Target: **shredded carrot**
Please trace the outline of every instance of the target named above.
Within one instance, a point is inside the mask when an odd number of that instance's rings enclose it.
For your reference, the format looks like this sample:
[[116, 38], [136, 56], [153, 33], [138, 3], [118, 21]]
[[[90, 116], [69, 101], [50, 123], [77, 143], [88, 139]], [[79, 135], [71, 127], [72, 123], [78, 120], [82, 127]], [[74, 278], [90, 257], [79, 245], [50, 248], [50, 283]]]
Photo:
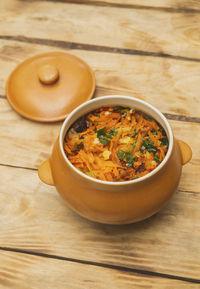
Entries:
[[155, 120], [142, 112], [126, 107], [115, 106], [113, 107], [103, 107], [91, 112], [77, 120], [69, 129], [65, 137], [64, 146], [65, 153], [72, 164], [81, 171], [91, 177], [106, 181], [116, 182], [132, 180], [143, 176], [155, 169], [163, 161], [168, 149], [168, 139], [164, 130]]

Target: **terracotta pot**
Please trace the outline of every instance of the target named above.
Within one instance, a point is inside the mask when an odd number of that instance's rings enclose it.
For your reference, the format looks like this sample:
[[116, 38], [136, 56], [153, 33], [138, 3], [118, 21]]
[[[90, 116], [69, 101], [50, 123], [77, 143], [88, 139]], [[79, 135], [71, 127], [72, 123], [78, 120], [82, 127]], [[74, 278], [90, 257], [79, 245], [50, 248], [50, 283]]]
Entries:
[[[165, 205], [176, 190], [180, 179], [182, 166], [190, 160], [192, 153], [190, 147], [182, 141], [175, 139], [170, 126], [167, 120], [161, 112], [149, 104], [141, 100], [131, 97], [119, 95], [107, 96], [97, 98], [89, 101], [81, 105], [71, 112], [64, 122], [58, 139], [55, 144], [50, 159], [44, 162], [39, 169], [39, 176], [42, 181], [50, 185], [54, 185], [59, 193], [72, 209], [85, 218], [102, 223], [113, 224], [125, 224], [139, 221], [151, 216], [161, 209]], [[93, 110], [103, 106], [111, 106], [113, 105], [120, 105], [133, 107], [146, 113], [158, 121], [165, 130], [169, 140], [169, 147], [165, 158], [157, 168], [145, 176], [135, 180], [122, 182], [108, 182], [95, 179], [84, 174], [73, 166], [67, 158], [63, 148], [63, 143], [66, 132], [76, 119], [85, 114]]]

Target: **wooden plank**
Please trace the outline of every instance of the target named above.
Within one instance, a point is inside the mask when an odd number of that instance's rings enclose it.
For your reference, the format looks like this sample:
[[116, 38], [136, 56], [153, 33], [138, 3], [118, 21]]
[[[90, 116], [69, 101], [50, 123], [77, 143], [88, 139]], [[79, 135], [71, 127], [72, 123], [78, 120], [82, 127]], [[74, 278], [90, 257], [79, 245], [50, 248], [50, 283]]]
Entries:
[[[116, 7], [104, 7], [60, 2], [55, 5], [54, 1], [13, 1], [8, 5], [2, 4], [1, 11], [1, 19], [0, 27], [1, 35], [21, 35], [31, 37], [73, 42], [111, 47], [126, 48], [135, 50], [166, 54], [176, 55], [188, 58], [200, 58], [199, 25], [200, 17], [200, 13], [164, 13], [158, 10], [153, 11], [146, 9], [120, 9]], [[180, 2], [173, 6], [181, 7]], [[195, 7], [197, 1], [190, 5]]]
[[[0, 164], [37, 169], [42, 162], [47, 159], [52, 149], [54, 143], [59, 134], [60, 128], [62, 123], [48, 124], [42, 124], [30, 121], [23, 118], [13, 111], [8, 104], [6, 99], [0, 99], [0, 150], [1, 154], [0, 159]], [[183, 167], [183, 173], [180, 184], [180, 190], [199, 191], [198, 178], [200, 174], [200, 160], [199, 158], [200, 154], [199, 139], [194, 137], [200, 135], [200, 125], [196, 123], [186, 122], [174, 120], [169, 120], [172, 126], [176, 137], [185, 141], [190, 145], [193, 151], [193, 158], [190, 163]]]
[[53, 259], [45, 258], [38, 256], [22, 254], [20, 253], [1, 251], [0, 258], [0, 288], [31, 289], [44, 289], [42, 288], [55, 289], [68, 288], [75, 289], [80, 288], [89, 289], [93, 288], [100, 289], [104, 289], [106, 283], [106, 288], [113, 288], [120, 289], [125, 288], [129, 289], [134, 288], [139, 289], [148, 288], [165, 289], [169, 288], [186, 289], [190, 286], [189, 288], [198, 288], [199, 285], [180, 281], [148, 276], [140, 276], [142, 275], [117, 270], [98, 267], [84, 264], [69, 262]]
[[[60, 2], [84, 4], [86, 5], [107, 6], [107, 7], [111, 6], [120, 8], [145, 9], [157, 10], [164, 11], [181, 13], [186, 12], [190, 13], [194, 12], [198, 12], [199, 9], [200, 11], [200, 4], [198, 0], [187, 1], [179, 0], [172, 1], [170, 0], [143, 0], [142, 2], [139, 0], [122, 0], [124, 1], [118, 0], [59, 0]], [[46, 1], [54, 1], [52, 0], [43, 0]]]
[[66, 51], [80, 57], [88, 63], [93, 69], [95, 73], [97, 84], [97, 95], [108, 94], [118, 94], [131, 95], [142, 99], [154, 105], [164, 113], [170, 113], [192, 117], [199, 117], [200, 97], [199, 99], [200, 88], [199, 84], [200, 80], [199, 69], [199, 63], [173, 60], [169, 59], [151, 57], [147, 57], [136, 55], [126, 55], [111, 53], [105, 53], [90, 51], [68, 49], [36, 44], [4, 40], [0, 40], [0, 65], [3, 72], [0, 76], [0, 94], [5, 96], [5, 84], [9, 75], [16, 65], [25, 59], [35, 54], [53, 51]]
[[37, 172], [28, 170], [0, 166], [1, 183], [0, 190], [0, 225], [1, 229], [0, 240], [0, 247], [15, 248], [48, 254], [118, 266], [133, 268], [139, 270], [156, 272], [178, 276], [199, 279], [200, 265], [200, 249], [199, 245], [200, 231], [200, 212], [199, 208], [200, 204], [200, 194], [181, 191], [177, 192], [167, 206], [157, 214], [148, 220], [135, 224], [123, 226], [113, 226], [97, 224], [86, 220], [80, 217], [70, 209], [59, 196], [53, 187], [41, 183], [37, 176]]
[[[200, 9], [200, 4], [198, 0], [192, 0], [188, 1], [178, 0], [173, 1], [169, 0], [143, 0], [141, 4], [141, 0], [122, 0], [124, 1], [118, 0], [57, 0], [57, 2], [64, 3], [72, 3], [86, 5], [103, 6], [110, 7], [125, 8], [142, 10], [145, 9], [156, 11], [170, 12], [173, 13], [173, 12], [178, 13], [198, 13]], [[17, 5], [13, 0], [8, 0], [4, 3], [2, 0], [1, 7], [5, 7]], [[55, 0], [35, 0], [36, 1], [41, 1], [52, 2]], [[28, 1], [30, 2], [34, 0], [31, 0], [20, 0], [23, 1]]]
[[[132, 7], [125, 1], [126, 6], [134, 9], [117, 9], [117, 0], [106, 0], [99, 5], [77, 5], [47, 1], [16, 1], [10, 0], [0, 2], [1, 19], [0, 26], [3, 35], [0, 47], [0, 61], [2, 73], [0, 77], [0, 162], [5, 166], [0, 166], [1, 183], [0, 190], [0, 246], [15, 248], [85, 260], [85, 264], [48, 259], [35, 256], [4, 252], [0, 264], [0, 287], [27, 288], [27, 281], [29, 288], [61, 288], [65, 287], [76, 288], [105, 288], [105, 282], [108, 288], [189, 288], [197, 288], [198, 284], [189, 284], [181, 281], [145, 276], [119, 270], [105, 268], [107, 263], [114, 267], [119, 266], [142, 272], [159, 272], [170, 278], [195, 278], [199, 283], [200, 259], [199, 239], [200, 235], [199, 216], [199, 187], [197, 178], [200, 172], [199, 159], [199, 144], [194, 136], [199, 134], [199, 126], [190, 120], [199, 121], [199, 62], [187, 58], [199, 58], [198, 28], [199, 14], [193, 14], [194, 0], [189, 13], [185, 14], [177, 10], [177, 0], [170, 10], [158, 8], [152, 17], [152, 9], [145, 11], [139, 2], [135, 8], [132, 0]], [[62, 51], [74, 47], [70, 52], [85, 59], [95, 70], [98, 88], [96, 95], [119, 93], [137, 96], [149, 101], [171, 117], [191, 122], [171, 120], [176, 136], [191, 143], [194, 154], [192, 162], [184, 168], [179, 190], [170, 203], [160, 213], [148, 220], [138, 224], [121, 227], [105, 226], [92, 223], [79, 217], [71, 211], [55, 192], [55, 188], [46, 186], [38, 180], [36, 171], [28, 169], [36, 169], [43, 160], [47, 158], [60, 128], [61, 124], [38, 124], [22, 118], [11, 110], [4, 98], [5, 79], [17, 63], [34, 54], [57, 49]], [[152, 51], [152, 56], [137, 55], [141, 50]], [[175, 60], [168, 53], [177, 53], [181, 56]], [[11, 165], [29, 168], [25, 169], [5, 167]], [[113, 7], [104, 7], [108, 3], [113, 1]], [[98, 266], [91, 266], [90, 262], [99, 262]], [[115, 31], [112, 36], [107, 31]], [[26, 37], [18, 37], [19, 33]]]

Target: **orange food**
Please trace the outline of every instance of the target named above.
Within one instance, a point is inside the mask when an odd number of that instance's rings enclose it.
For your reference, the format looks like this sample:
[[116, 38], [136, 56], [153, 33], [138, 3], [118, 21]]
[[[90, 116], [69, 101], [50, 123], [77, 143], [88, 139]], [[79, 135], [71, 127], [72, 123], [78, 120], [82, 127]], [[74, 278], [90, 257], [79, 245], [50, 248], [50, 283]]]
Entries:
[[65, 152], [70, 162], [78, 169], [89, 176], [102, 180], [116, 182], [132, 180], [144, 176], [156, 168], [164, 158], [168, 149], [168, 139], [164, 130], [157, 122], [142, 112], [134, 110], [129, 107], [113, 106], [115, 107], [103, 107], [91, 112], [77, 120], [70, 128], [65, 136], [64, 145]]

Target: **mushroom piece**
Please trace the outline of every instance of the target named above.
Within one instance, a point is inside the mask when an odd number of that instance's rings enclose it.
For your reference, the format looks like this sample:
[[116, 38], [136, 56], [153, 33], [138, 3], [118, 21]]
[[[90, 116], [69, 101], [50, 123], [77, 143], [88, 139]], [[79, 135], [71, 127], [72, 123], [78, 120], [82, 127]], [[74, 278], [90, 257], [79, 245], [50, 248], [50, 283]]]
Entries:
[[87, 122], [85, 117], [80, 117], [79, 119], [75, 121], [75, 122], [72, 126], [73, 129], [78, 133], [85, 131], [87, 128], [88, 127]]

